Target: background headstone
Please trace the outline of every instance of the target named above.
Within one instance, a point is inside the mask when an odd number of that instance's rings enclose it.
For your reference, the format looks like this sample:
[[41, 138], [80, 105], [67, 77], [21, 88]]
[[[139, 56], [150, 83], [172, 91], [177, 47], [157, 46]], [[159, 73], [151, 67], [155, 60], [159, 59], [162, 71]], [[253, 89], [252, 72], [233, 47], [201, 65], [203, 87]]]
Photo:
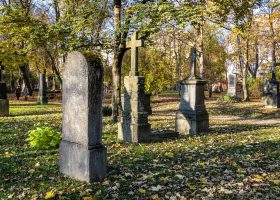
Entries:
[[106, 174], [106, 149], [102, 143], [102, 110], [103, 88], [103, 68], [99, 56], [92, 53], [71, 52], [67, 57], [65, 68], [63, 75], [63, 133], [62, 135], [63, 139], [60, 145], [60, 170], [65, 174], [76, 179], [88, 182], [91, 182], [105, 178]]
[[196, 76], [196, 52], [195, 48], [192, 48], [190, 57], [191, 59], [191, 75], [186, 79], [181, 82], [181, 97], [180, 101], [179, 110], [176, 114], [176, 122], [175, 126], [178, 133], [183, 135], [190, 134], [194, 134], [202, 132], [208, 132], [209, 128], [209, 116], [204, 103], [205, 98], [204, 93], [204, 86], [208, 81], [202, 80]]
[[237, 79], [236, 74], [229, 74], [228, 77], [228, 89], [227, 94], [230, 96], [236, 96], [237, 94], [236, 86], [237, 84]]
[[47, 104], [48, 102], [47, 93], [46, 78], [46, 74], [42, 73], [41, 72], [39, 79], [39, 89], [38, 100], [40, 104]]
[[280, 63], [278, 63], [274, 62], [272, 65], [272, 76], [270, 80], [266, 80], [264, 87], [262, 100], [264, 103], [266, 108], [280, 108], [280, 94], [279, 85], [280, 85], [279, 81], [276, 80], [276, 66], [280, 66]]

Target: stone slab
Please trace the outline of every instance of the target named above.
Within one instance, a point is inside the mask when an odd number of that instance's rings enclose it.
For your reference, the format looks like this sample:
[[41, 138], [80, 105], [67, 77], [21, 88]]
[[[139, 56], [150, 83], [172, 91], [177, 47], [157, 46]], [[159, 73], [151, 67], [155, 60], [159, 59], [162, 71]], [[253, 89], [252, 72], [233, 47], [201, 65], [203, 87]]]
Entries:
[[102, 110], [103, 88], [103, 70], [102, 63], [99, 55], [91, 54], [94, 52], [82, 53], [76, 51], [68, 54], [63, 75], [63, 114], [62, 137], [62, 141], [60, 145], [60, 168], [61, 172], [73, 178], [91, 183], [91, 182], [105, 178], [106, 174], [106, 149], [102, 143]]

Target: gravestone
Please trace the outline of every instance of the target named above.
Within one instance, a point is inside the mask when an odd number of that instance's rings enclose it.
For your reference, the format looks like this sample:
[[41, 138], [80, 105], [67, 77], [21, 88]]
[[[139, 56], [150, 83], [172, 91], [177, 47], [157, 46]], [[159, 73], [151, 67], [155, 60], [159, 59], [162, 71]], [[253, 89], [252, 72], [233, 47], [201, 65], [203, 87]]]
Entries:
[[139, 142], [147, 142], [151, 140], [151, 126], [148, 122], [148, 107], [147, 96], [145, 93], [145, 79], [143, 76], [139, 76], [138, 67], [138, 48], [143, 46], [144, 41], [138, 38], [138, 33], [134, 32], [132, 36], [130, 41], [126, 43], [126, 47], [131, 49], [131, 70], [129, 76], [124, 77], [124, 90], [123, 105], [123, 109], [120, 122], [118, 124], [118, 138], [121, 140], [138, 143]]
[[278, 63], [274, 62], [272, 66], [272, 77], [270, 80], [266, 80], [264, 87], [262, 100], [264, 103], [266, 108], [280, 108], [280, 96], [279, 85], [279, 81], [276, 80], [276, 66], [280, 66], [280, 63]]
[[237, 81], [237, 79], [236, 74], [229, 74], [228, 77], [228, 89], [227, 93], [228, 95], [233, 97], [237, 95], [236, 87]]
[[196, 75], [196, 60], [197, 54], [195, 48], [192, 48], [190, 56], [191, 64], [190, 76], [181, 82], [181, 97], [180, 101], [179, 110], [176, 114], [176, 122], [175, 126], [178, 133], [183, 135], [200, 133], [209, 131], [209, 116], [205, 106], [204, 99], [205, 99], [204, 92], [204, 85], [208, 82], [201, 79]]
[[8, 116], [9, 114], [9, 100], [7, 98], [7, 88], [6, 83], [2, 82], [2, 70], [4, 70], [4, 65], [3, 67], [0, 61], [0, 116]]
[[90, 183], [96, 180], [104, 179], [106, 175], [106, 168], [107, 152], [102, 142], [102, 110], [103, 88], [103, 69], [100, 57], [92, 53], [81, 53], [76, 51], [68, 54], [63, 75], [63, 122], [62, 141], [60, 145], [60, 171], [65, 174], [73, 178]]
[[39, 84], [39, 89], [38, 102], [41, 104], [46, 104], [48, 103], [47, 92], [46, 79], [46, 75], [45, 73], [41, 73], [40, 75]]

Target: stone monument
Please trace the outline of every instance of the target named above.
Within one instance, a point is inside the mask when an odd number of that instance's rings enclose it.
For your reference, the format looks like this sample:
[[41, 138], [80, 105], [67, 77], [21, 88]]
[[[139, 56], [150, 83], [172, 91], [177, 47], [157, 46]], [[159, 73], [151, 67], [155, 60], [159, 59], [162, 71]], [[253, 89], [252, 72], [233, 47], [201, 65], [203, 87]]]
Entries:
[[151, 140], [151, 126], [148, 122], [147, 100], [144, 98], [147, 98], [145, 91], [145, 79], [143, 76], [139, 76], [138, 67], [138, 48], [143, 46], [144, 41], [138, 38], [138, 33], [134, 32], [131, 37], [131, 41], [127, 41], [126, 46], [127, 48], [131, 48], [131, 70], [129, 76], [124, 77], [124, 92], [123, 109], [120, 122], [118, 124], [118, 138], [121, 140], [137, 143], [140, 142], [147, 142]]
[[45, 73], [41, 73], [40, 76], [39, 85], [39, 89], [38, 102], [41, 104], [46, 104], [48, 103], [47, 92], [46, 79], [46, 75]]
[[63, 116], [62, 137], [62, 141], [60, 145], [60, 171], [65, 174], [73, 178], [90, 183], [96, 180], [104, 179], [106, 175], [107, 151], [102, 142], [102, 110], [103, 88], [103, 67], [99, 56], [92, 53], [81, 53], [76, 51], [68, 54], [63, 75]]
[[0, 61], [0, 116], [8, 116], [9, 114], [9, 100], [7, 98], [7, 88], [6, 83], [2, 82], [2, 70], [4, 70], [4, 66], [3, 66]]
[[228, 77], [228, 89], [227, 93], [228, 95], [233, 97], [236, 96], [237, 96], [237, 92], [236, 88], [237, 82], [237, 78], [236, 74], [229, 74]]
[[204, 92], [204, 85], [208, 82], [201, 79], [196, 75], [196, 60], [197, 54], [195, 48], [192, 47], [190, 56], [191, 64], [190, 76], [181, 82], [181, 97], [180, 101], [179, 110], [176, 114], [176, 125], [175, 123], [176, 131], [180, 134], [186, 135], [189, 134], [194, 134], [204, 132], [208, 132], [209, 128], [209, 116], [205, 106], [204, 99], [205, 99]]
[[276, 66], [280, 66], [280, 63], [278, 63], [274, 62], [272, 66], [272, 77], [271, 79], [266, 81], [264, 85], [263, 99], [262, 97], [262, 99], [264, 103], [266, 108], [280, 108], [280, 96], [279, 85], [279, 81], [276, 80]]

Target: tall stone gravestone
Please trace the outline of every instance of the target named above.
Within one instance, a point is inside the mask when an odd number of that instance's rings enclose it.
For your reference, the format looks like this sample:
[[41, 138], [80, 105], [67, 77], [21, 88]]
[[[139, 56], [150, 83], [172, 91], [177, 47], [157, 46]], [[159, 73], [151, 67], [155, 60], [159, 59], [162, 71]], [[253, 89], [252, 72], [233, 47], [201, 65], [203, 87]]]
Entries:
[[107, 152], [102, 142], [102, 110], [103, 88], [103, 69], [100, 58], [96, 55], [92, 53], [81, 53], [76, 51], [68, 54], [63, 75], [63, 130], [62, 137], [63, 139], [60, 145], [60, 171], [69, 176], [82, 181], [91, 182], [105, 178], [106, 174], [106, 168]]
[[8, 116], [9, 114], [9, 100], [7, 98], [7, 88], [6, 83], [2, 82], [2, 70], [4, 70], [4, 66], [1, 65], [1, 61], [0, 63], [0, 116]]
[[130, 42], [127, 42], [126, 47], [131, 49], [131, 71], [129, 76], [124, 77], [124, 91], [123, 110], [121, 120], [118, 124], [118, 138], [121, 140], [138, 143], [139, 142], [147, 142], [151, 140], [151, 126], [148, 122], [147, 100], [146, 99], [147, 97], [145, 93], [145, 79], [143, 76], [139, 76], [138, 67], [138, 47], [143, 47], [143, 40], [138, 39], [138, 33], [134, 31]]
[[280, 66], [280, 63], [276, 63], [274, 62], [272, 66], [272, 77], [271, 79], [266, 81], [264, 85], [263, 97], [262, 99], [264, 103], [266, 108], [280, 108], [280, 96], [279, 85], [279, 81], [276, 80], [276, 66]]
[[46, 79], [46, 75], [45, 73], [41, 73], [40, 75], [39, 84], [39, 89], [38, 102], [41, 104], [46, 104], [48, 103], [47, 92]]
[[236, 86], [237, 82], [237, 79], [236, 74], [229, 74], [228, 77], [228, 89], [227, 93], [228, 95], [233, 97], [236, 96], [237, 96]]
[[181, 97], [180, 101], [179, 110], [176, 114], [176, 131], [180, 134], [186, 135], [187, 134], [194, 134], [202, 132], [208, 132], [209, 128], [209, 116], [205, 106], [204, 99], [205, 99], [204, 92], [204, 86], [208, 81], [202, 80], [196, 76], [196, 58], [197, 56], [195, 48], [192, 48], [190, 56], [191, 60], [191, 75], [186, 79], [181, 82]]

